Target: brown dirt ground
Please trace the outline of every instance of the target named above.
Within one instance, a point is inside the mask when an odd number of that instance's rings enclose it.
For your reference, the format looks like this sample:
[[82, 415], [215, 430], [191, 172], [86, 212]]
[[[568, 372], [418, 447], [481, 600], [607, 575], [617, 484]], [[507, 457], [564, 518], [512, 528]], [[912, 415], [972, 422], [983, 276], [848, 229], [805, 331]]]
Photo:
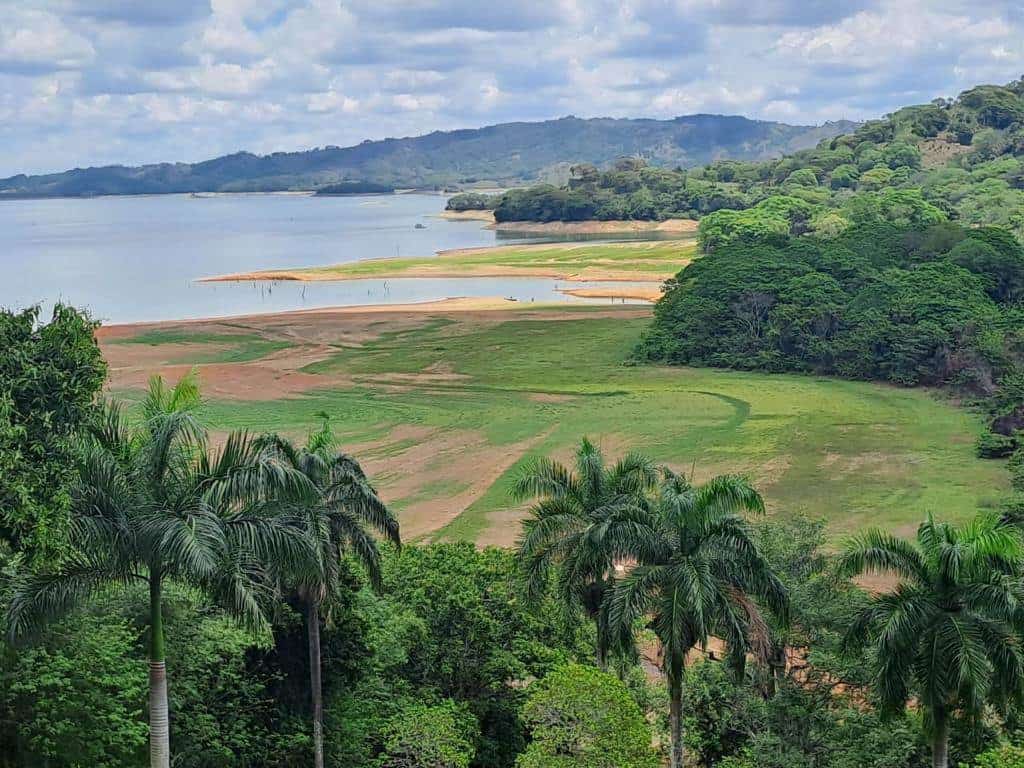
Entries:
[[932, 169], [944, 166], [953, 158], [971, 151], [971, 147], [962, 145], [947, 134], [933, 139], [927, 139], [919, 143], [918, 147], [922, 154], [921, 163], [923, 168]]

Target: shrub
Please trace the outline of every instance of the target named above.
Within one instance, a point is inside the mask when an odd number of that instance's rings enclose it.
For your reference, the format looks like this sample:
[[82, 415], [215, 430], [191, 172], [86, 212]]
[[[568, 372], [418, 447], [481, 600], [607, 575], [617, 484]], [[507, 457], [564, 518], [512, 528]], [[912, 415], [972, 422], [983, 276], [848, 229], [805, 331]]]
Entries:
[[1011, 485], [1015, 491], [1024, 492], [1024, 451], [1018, 450], [1012, 454], [1008, 463], [1008, 468], [1011, 474]]
[[1024, 768], [1024, 746], [1004, 745], [989, 749], [977, 756], [972, 764], [972, 768]]
[[416, 703], [404, 708], [390, 720], [385, 730], [385, 751], [379, 764], [382, 768], [468, 768], [475, 754], [474, 742], [478, 734], [477, 721], [465, 706], [446, 699], [442, 704], [431, 706]]
[[651, 746], [651, 735], [640, 709], [624, 683], [616, 677], [592, 667], [568, 664], [554, 670], [537, 683], [523, 709], [522, 717], [532, 733], [532, 742], [516, 762], [517, 768], [656, 768], [658, 760]]
[[1009, 457], [1017, 449], [1017, 442], [1015, 438], [986, 430], [979, 435], [976, 445], [976, 454], [981, 458], [991, 458], [996, 459]]

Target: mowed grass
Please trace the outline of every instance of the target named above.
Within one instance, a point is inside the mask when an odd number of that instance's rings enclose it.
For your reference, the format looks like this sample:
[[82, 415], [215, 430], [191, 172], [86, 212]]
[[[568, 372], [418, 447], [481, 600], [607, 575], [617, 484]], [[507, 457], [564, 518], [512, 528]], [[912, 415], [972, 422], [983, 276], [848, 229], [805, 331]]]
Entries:
[[[301, 437], [325, 410], [347, 445], [361, 446], [366, 460], [383, 463], [381, 491], [401, 514], [435, 514], [445, 523], [432, 526], [430, 537], [508, 544], [514, 541], [522, 508], [509, 498], [510, 483], [524, 463], [541, 454], [567, 459], [584, 434], [601, 443], [611, 460], [631, 448], [701, 478], [724, 472], [747, 473], [764, 492], [772, 515], [806, 514], [826, 519], [834, 540], [871, 524], [909, 535], [926, 513], [961, 522], [978, 509], [994, 505], [1008, 486], [1004, 464], [975, 458], [972, 445], [981, 423], [974, 414], [944, 402], [938, 393], [811, 377], [625, 364], [648, 320], [634, 316], [609, 317], [587, 307], [544, 312], [510, 311], [490, 319], [476, 314], [424, 317], [421, 326], [378, 337], [303, 368], [324, 377], [325, 388], [274, 401], [211, 401], [205, 414], [214, 429], [274, 430]], [[492, 479], [486, 472], [497, 456], [502, 460]], [[468, 490], [483, 477], [487, 481], [467, 498]], [[453, 436], [475, 436], [462, 447]]]
[[202, 345], [209, 348], [196, 352], [184, 352], [168, 361], [174, 363], [239, 363], [257, 360], [274, 352], [291, 346], [290, 342], [277, 339], [269, 339], [258, 333], [224, 333], [194, 332], [182, 329], [163, 329], [157, 328], [142, 332], [131, 337], [110, 342], [117, 344], [141, 344], [151, 346], [178, 345], [187, 344], [191, 346]]
[[368, 260], [353, 263], [294, 270], [296, 276], [314, 279], [394, 278], [439, 275], [477, 276], [520, 273], [565, 277], [576, 275], [597, 279], [610, 275], [616, 279], [663, 280], [676, 274], [694, 256], [696, 245], [692, 238], [672, 240], [586, 243], [560, 243], [545, 245], [503, 246], [447, 252], [435, 256]]

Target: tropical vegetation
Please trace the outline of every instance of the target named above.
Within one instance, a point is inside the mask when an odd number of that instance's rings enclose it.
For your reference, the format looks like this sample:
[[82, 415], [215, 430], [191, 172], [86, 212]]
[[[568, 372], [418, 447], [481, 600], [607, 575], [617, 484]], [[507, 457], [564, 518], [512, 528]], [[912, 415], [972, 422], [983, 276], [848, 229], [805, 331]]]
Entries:
[[918, 529], [916, 546], [880, 530], [869, 530], [849, 543], [839, 563], [839, 572], [851, 577], [868, 571], [893, 572], [900, 579], [894, 590], [874, 596], [856, 616], [847, 633], [846, 643], [854, 648], [869, 646], [874, 692], [882, 706], [890, 710], [904, 710], [912, 695], [924, 711], [926, 728], [932, 739], [932, 768], [947, 768], [951, 725], [955, 716], [980, 717], [987, 702], [1006, 710], [1011, 703], [1019, 703], [1024, 692], [1024, 656], [1021, 651], [1020, 578], [1024, 552], [1019, 530], [993, 516], [984, 516], [961, 528], [935, 522], [930, 516]]
[[602, 169], [586, 162], [574, 165], [566, 185], [548, 185], [509, 191], [494, 204], [497, 220], [546, 220], [700, 218], [702, 230], [728, 228], [755, 229], [786, 227], [785, 216], [772, 208], [771, 200], [784, 195], [798, 202], [799, 216], [789, 216], [789, 226], [828, 235], [858, 222], [867, 212], [880, 207], [899, 220], [907, 207], [921, 223], [950, 219], [969, 225], [998, 225], [1024, 235], [1024, 167], [1020, 158], [1024, 142], [1024, 79], [1002, 85], [979, 85], [952, 99], [939, 98], [930, 103], [902, 108], [881, 119], [868, 121], [849, 132], [822, 138], [815, 148], [802, 149], [775, 159], [752, 161], [725, 158], [693, 170], [648, 163], [641, 154], [623, 158]]
[[[664, 170], [626, 159], [603, 171], [577, 164], [567, 186], [511, 191], [495, 201], [496, 218], [701, 216], [700, 255], [669, 283], [631, 363], [652, 362], [872, 380], [902, 387], [930, 386], [985, 414], [986, 429], [970, 452], [1008, 463], [1014, 495], [954, 524], [940, 505], [909, 536], [874, 528], [853, 535], [835, 552], [822, 521], [805, 517], [794, 494], [783, 509], [765, 507], [762, 481], [700, 465], [677, 449], [666, 467], [637, 451], [613, 455], [596, 439], [583, 438], [568, 463], [545, 443], [517, 467], [507, 490], [525, 514], [515, 550], [402, 539], [398, 512], [335, 435], [355, 434], [325, 416], [278, 434], [212, 431], [193, 375], [169, 385], [156, 377], [143, 396], [109, 403], [100, 396], [106, 372], [89, 316], [60, 305], [46, 324], [35, 310], [0, 318], [0, 606], [5, 640], [0, 650], [0, 767], [140, 765], [174, 766], [352, 766], [356, 768], [536, 768], [540, 766], [754, 768], [924, 768], [1015, 766], [1024, 747], [1024, 366], [1020, 311], [1024, 282], [1017, 188], [1024, 85], [973, 88], [956, 99], [906, 109], [778, 161], [718, 162], [700, 171]], [[347, 347], [322, 363], [378, 371], [395, 354], [413, 371], [445, 345], [463, 346], [477, 366], [493, 365], [493, 337], [454, 338], [438, 323], [401, 348], [391, 335], [361, 363]], [[650, 406], [650, 386], [626, 410], [622, 400], [602, 399], [605, 428]], [[563, 347], [545, 348], [549, 387], [566, 382]], [[609, 351], [596, 340], [571, 352], [623, 361], [628, 344]], [[504, 409], [521, 371], [509, 370], [495, 386]], [[951, 481], [933, 499], [956, 493]], [[886, 503], [906, 503], [897, 488]]]

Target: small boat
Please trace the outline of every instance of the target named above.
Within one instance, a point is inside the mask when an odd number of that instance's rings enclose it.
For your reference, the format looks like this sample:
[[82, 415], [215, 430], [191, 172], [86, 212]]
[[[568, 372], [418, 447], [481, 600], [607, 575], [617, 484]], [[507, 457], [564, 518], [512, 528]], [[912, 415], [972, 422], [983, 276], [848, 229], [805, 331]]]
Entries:
[[419, 222], [415, 224], [414, 228], [417, 229], [427, 229], [426, 225], [423, 224]]
[[518, 300], [517, 298], [513, 297], [505, 297], [505, 300], [508, 301], [513, 302], [517, 302]]

